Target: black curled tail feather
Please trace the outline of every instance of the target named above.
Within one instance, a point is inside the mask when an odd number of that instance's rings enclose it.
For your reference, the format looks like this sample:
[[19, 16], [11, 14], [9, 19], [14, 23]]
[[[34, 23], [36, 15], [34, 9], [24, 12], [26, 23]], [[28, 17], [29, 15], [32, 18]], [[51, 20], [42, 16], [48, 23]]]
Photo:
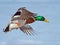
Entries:
[[9, 24], [4, 30], [3, 32], [8, 32], [9, 30]]

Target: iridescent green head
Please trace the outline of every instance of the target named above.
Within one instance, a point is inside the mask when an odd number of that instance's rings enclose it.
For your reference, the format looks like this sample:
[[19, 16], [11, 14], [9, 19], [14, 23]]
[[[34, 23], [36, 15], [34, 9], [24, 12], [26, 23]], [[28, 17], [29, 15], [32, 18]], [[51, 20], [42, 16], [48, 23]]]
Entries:
[[36, 21], [41, 21], [48, 22], [48, 20], [47, 20], [42, 16], [38, 16], [34, 17]]

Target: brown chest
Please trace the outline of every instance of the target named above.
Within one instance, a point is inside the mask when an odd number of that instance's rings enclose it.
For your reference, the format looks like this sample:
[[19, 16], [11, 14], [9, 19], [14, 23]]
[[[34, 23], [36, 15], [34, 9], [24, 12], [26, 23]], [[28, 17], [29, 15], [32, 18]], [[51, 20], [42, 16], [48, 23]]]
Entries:
[[35, 21], [34, 18], [29, 18], [27, 19], [26, 20], [26, 24], [29, 24], [34, 22]]

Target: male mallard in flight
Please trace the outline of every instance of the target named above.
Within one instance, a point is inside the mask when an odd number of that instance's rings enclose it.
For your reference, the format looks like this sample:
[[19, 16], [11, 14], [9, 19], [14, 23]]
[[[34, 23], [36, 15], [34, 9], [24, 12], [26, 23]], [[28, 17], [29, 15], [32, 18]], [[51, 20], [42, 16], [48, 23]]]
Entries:
[[28, 25], [36, 21], [41, 21], [48, 22], [48, 20], [47, 20], [42, 16], [37, 16], [36, 14], [29, 11], [24, 7], [22, 7], [18, 9], [16, 13], [12, 16], [10, 23], [8, 25], [4, 30], [4, 32], [8, 32], [14, 29], [18, 29], [18, 28], [23, 32], [27, 34], [29, 34], [33, 31], [32, 27], [29, 26], [31, 25]]

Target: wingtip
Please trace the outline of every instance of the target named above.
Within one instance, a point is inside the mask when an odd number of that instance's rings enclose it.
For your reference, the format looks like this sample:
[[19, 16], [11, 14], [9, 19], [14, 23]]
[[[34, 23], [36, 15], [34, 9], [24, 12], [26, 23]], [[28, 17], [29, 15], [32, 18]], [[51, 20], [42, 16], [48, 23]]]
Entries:
[[18, 10], [27, 8], [25, 7], [20, 7]]

